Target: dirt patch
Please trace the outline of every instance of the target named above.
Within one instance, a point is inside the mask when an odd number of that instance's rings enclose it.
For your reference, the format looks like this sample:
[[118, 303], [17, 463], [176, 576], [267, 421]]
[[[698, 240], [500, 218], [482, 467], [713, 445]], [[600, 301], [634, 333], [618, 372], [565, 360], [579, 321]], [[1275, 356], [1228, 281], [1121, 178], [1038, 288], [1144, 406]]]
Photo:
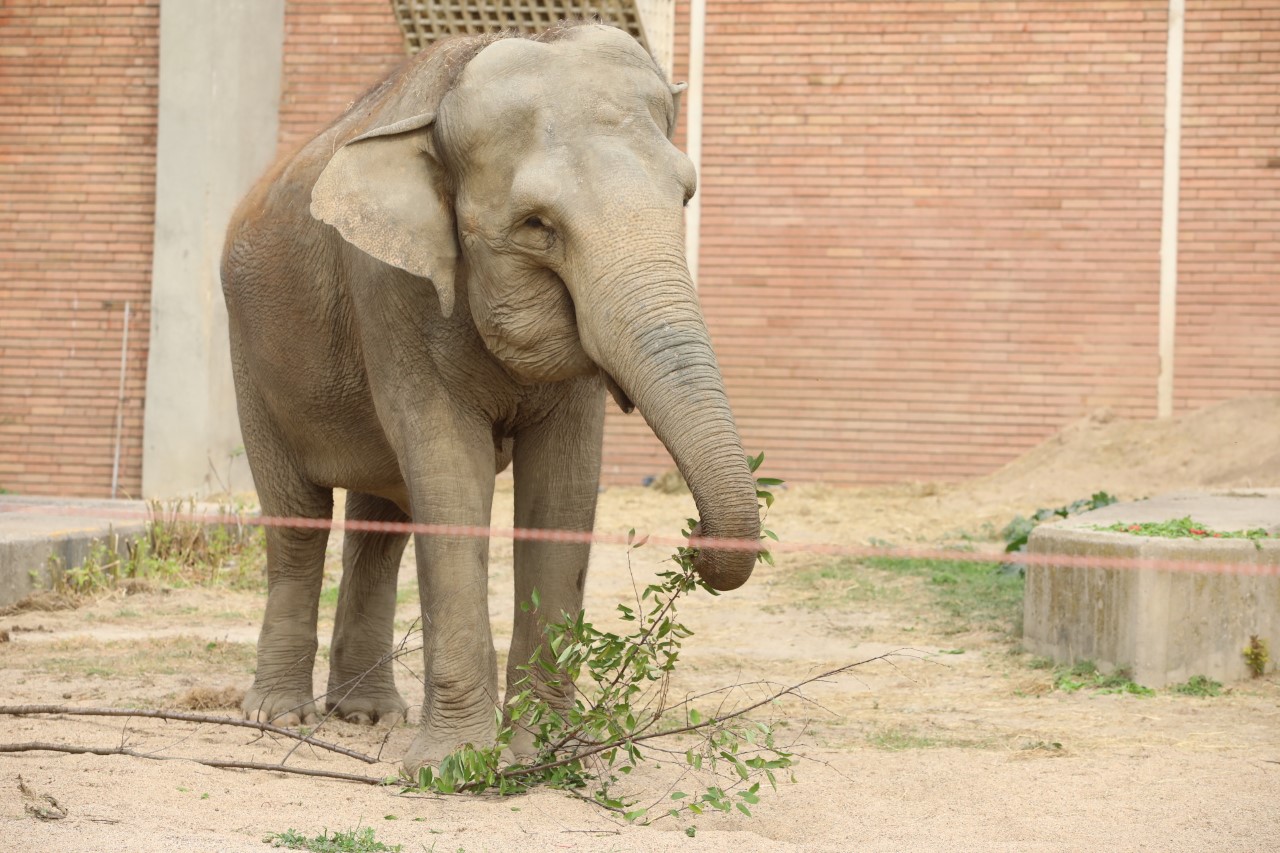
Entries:
[[[802, 756], [795, 783], [764, 793], [752, 819], [715, 816], [626, 827], [586, 803], [547, 790], [516, 798], [400, 797], [395, 789], [211, 768], [185, 761], [29, 752], [0, 757], [0, 837], [21, 838], [23, 849], [264, 850], [268, 833], [375, 828], [377, 839], [412, 850], [859, 850], [1278, 849], [1280, 841], [1280, 684], [1274, 676], [1235, 684], [1221, 697], [1204, 698], [1163, 691], [1152, 697], [1054, 689], [1054, 674], [1020, 651], [1006, 611], [959, 620], [939, 590], [946, 580], [791, 553], [734, 593], [690, 600], [680, 615], [696, 635], [686, 642], [677, 692], [757, 681], [791, 683], [812, 672], [902, 649], [911, 651], [806, 690], [806, 701], [787, 701], [772, 712], [783, 738]], [[1096, 417], [1078, 423], [1001, 471], [972, 482], [842, 490], [813, 485], [782, 490], [770, 524], [788, 541], [932, 543], [998, 548], [994, 531], [1012, 516], [1106, 490], [1129, 498], [1186, 487], [1280, 484], [1280, 398], [1229, 403], [1160, 425]], [[111, 595], [75, 611], [14, 613], [0, 657], [4, 701], [203, 709], [231, 707], [248, 681], [263, 599], [259, 593], [201, 588]], [[134, 719], [0, 717], [0, 743], [32, 741], [128, 746], [137, 752], [278, 762], [291, 745], [238, 730]], [[693, 509], [689, 495], [613, 488], [601, 495], [598, 530], [673, 534]], [[643, 580], [665, 565], [663, 551], [603, 546], [593, 552], [587, 611], [600, 624], [610, 624], [616, 603], [632, 599], [632, 576]], [[374, 767], [301, 748], [289, 763], [380, 776], [392, 773], [413, 732], [328, 723], [321, 736], [386, 759]], [[505, 654], [513, 611], [510, 542], [493, 542], [489, 601], [498, 647]], [[662, 798], [671, 782], [668, 768], [645, 766], [628, 781], [630, 792], [645, 801]], [[332, 602], [322, 613], [316, 684], [325, 683]], [[410, 659], [398, 674], [403, 695], [418, 702], [420, 661]], [[398, 622], [406, 627], [415, 616], [412, 570], [405, 570]], [[511, 485], [502, 483], [495, 500], [495, 521], [511, 518]], [[30, 807], [53, 800], [66, 818], [40, 818]], [[334, 582], [340, 550], [336, 537], [330, 548]]]

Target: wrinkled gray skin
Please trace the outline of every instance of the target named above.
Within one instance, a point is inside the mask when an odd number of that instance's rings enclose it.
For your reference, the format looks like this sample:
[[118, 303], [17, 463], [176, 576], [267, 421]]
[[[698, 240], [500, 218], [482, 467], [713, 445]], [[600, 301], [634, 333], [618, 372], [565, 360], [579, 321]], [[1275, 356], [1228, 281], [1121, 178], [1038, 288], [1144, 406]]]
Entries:
[[[347, 518], [487, 526], [496, 472], [514, 460], [516, 526], [590, 531], [595, 510], [605, 389], [628, 411], [633, 402], [672, 454], [694, 493], [705, 536], [755, 539], [760, 531], [754, 489], [684, 257], [682, 206], [694, 191], [694, 168], [670, 142], [676, 114], [673, 92], [652, 60], [630, 36], [612, 28], [587, 24], [531, 39], [489, 37], [454, 40], [405, 65], [314, 141], [273, 169], [243, 202], [230, 228], [222, 266], [239, 409], [247, 452], [265, 514], [331, 518], [333, 486], [348, 488]], [[419, 731], [404, 762], [408, 770], [433, 763], [461, 744], [494, 742], [498, 676], [486, 600], [487, 540], [421, 535], [415, 540], [427, 684]], [[408, 535], [347, 533], [326, 704], [340, 716], [361, 723], [400, 717], [407, 705], [394, 686], [391, 662], [396, 574]], [[258, 649], [257, 675], [243, 706], [248, 717], [294, 725], [315, 720], [312, 680], [326, 531], [267, 530], [269, 594]], [[583, 544], [515, 543], [515, 600], [541, 595], [538, 614], [516, 613], [507, 684], [538, 646], [545, 620], [580, 611], [589, 549]], [[707, 549], [696, 568], [715, 589], [730, 590], [747, 581], [754, 553]], [[527, 755], [531, 736], [519, 729], [512, 751]], [[570, 698], [542, 683], [541, 693], [562, 706]]]

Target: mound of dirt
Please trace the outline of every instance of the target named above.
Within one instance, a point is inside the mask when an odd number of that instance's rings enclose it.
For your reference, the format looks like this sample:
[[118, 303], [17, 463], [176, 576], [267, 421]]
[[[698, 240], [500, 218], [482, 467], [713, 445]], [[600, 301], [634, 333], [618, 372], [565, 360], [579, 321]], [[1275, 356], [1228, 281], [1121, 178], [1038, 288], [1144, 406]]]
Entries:
[[1238, 398], [1166, 420], [1122, 420], [1104, 410], [1072, 424], [1031, 451], [992, 474], [965, 484], [974, 494], [994, 492], [1052, 503], [1072, 500], [1102, 489], [1127, 499], [1179, 490], [1280, 484], [1280, 396]]
[[778, 515], [779, 533], [786, 529], [795, 539], [816, 538], [816, 528], [838, 532], [841, 542], [883, 539], [896, 544], [961, 538], [998, 541], [998, 531], [1017, 514], [1027, 515], [1039, 508], [1060, 506], [1103, 490], [1127, 501], [1181, 490], [1280, 486], [1280, 396], [1254, 396], [1228, 401], [1166, 420], [1125, 420], [1103, 410], [1072, 424], [1008, 465], [986, 476], [954, 483], [923, 483], [848, 489], [804, 485], [791, 490]]

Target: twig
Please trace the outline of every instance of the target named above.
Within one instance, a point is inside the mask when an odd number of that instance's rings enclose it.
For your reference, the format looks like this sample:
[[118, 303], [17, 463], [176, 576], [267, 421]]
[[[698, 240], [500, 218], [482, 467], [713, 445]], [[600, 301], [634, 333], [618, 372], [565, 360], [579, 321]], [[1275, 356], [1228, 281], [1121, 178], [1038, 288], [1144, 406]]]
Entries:
[[271, 764], [174, 756], [163, 756], [138, 752], [124, 747], [96, 747], [78, 746], [41, 742], [0, 744], [0, 753], [12, 753], [34, 751], [49, 751], [69, 754], [118, 755], [160, 761], [189, 761], [214, 768], [270, 771], [317, 777], [375, 785], [382, 785], [385, 779], [332, 771], [316, 770]]
[[362, 753], [272, 724], [226, 717], [181, 712], [140, 709], [89, 708], [53, 705], [21, 705], [17, 706], [0, 706], [0, 715], [55, 715], [121, 717], [141, 717], [249, 728], [294, 739], [370, 764], [378, 764], [379, 760]]
[[786, 695], [800, 695], [796, 692], [809, 684], [839, 675], [860, 666], [903, 654], [910, 649], [899, 649], [829, 670], [802, 680], [790, 686], [779, 690], [760, 700], [725, 715], [708, 718], [699, 723], [680, 726], [655, 732], [593, 745], [563, 758], [541, 764], [509, 768], [497, 774], [504, 778], [515, 779], [569, 764], [621, 746], [695, 731], [719, 725], [749, 713]]

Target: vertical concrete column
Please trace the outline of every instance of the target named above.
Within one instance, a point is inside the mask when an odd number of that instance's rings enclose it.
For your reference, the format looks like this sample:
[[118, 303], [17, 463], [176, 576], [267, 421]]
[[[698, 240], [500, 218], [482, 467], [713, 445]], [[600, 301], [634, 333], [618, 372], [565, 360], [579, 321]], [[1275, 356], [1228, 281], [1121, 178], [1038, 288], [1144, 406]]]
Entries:
[[220, 289], [219, 262], [225, 228], [238, 200], [272, 160], [276, 151], [283, 44], [284, 0], [161, 0], [158, 140], [150, 340], [144, 424], [143, 489], [145, 497], [167, 497], [252, 488], [243, 457], [230, 368], [226, 315]]
[[1170, 0], [1168, 9], [1166, 74], [1165, 123], [1158, 315], [1158, 345], [1159, 371], [1157, 379], [1157, 416], [1162, 419], [1171, 418], [1174, 406], [1174, 371], [1177, 299], [1178, 224], [1179, 220], [1182, 94], [1186, 0]]

